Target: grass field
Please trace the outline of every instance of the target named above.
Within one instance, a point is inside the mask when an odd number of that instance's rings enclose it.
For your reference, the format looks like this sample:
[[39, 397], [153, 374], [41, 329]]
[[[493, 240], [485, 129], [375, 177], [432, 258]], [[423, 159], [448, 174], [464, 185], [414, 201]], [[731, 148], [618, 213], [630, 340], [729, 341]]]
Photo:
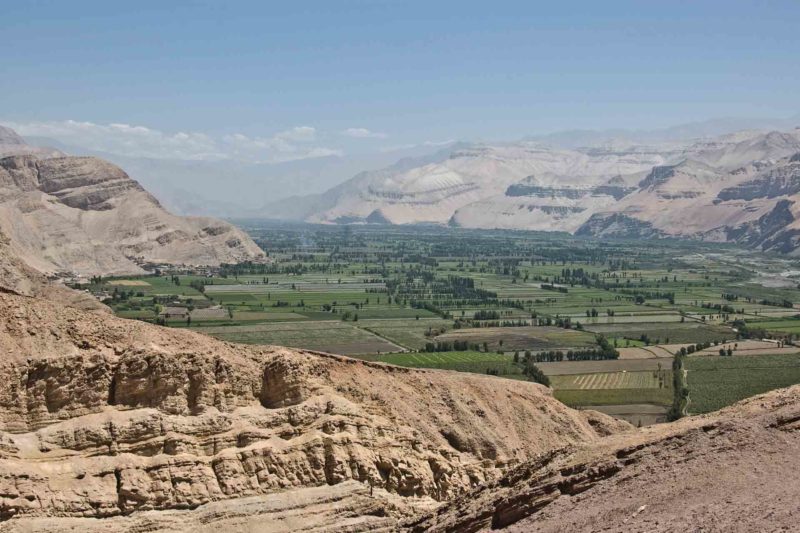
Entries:
[[[690, 343], [723, 341], [733, 339], [736, 335], [730, 327], [706, 324], [694, 321], [688, 321], [684, 323], [665, 323], [611, 324], [589, 325], [585, 327], [589, 331], [602, 334], [610, 338], [625, 339], [623, 338], [638, 339], [643, 335], [649, 338], [652, 343]], [[617, 341], [622, 346], [623, 341]]]
[[488, 328], [474, 328], [453, 330], [437, 337], [437, 341], [449, 341], [460, 340], [481, 345], [485, 342], [490, 350], [496, 350], [501, 348], [505, 350], [547, 350], [559, 348], [577, 348], [595, 345], [595, 335], [585, 332], [545, 326], [533, 326], [531, 327]]
[[789, 355], [763, 355], [722, 357], [718, 356], [687, 358], [686, 362], [688, 383], [690, 398], [689, 411], [693, 413], [703, 413], [716, 410], [750, 396], [766, 392], [770, 390], [800, 383], [800, 353]]
[[268, 344], [311, 349], [347, 355], [354, 355], [393, 352], [400, 351], [402, 348], [352, 324], [336, 321], [284, 323], [201, 328], [202, 332], [226, 341], [250, 344]]
[[410, 319], [381, 319], [377, 320], [363, 319], [358, 322], [359, 326], [384, 337], [388, 338], [401, 345], [411, 349], [422, 349], [431, 339], [425, 334], [444, 328], [452, 327], [452, 321], [435, 318], [431, 318], [417, 320], [412, 318]]
[[583, 407], [607, 405], [644, 404], [652, 404], [666, 406], [672, 404], [673, 393], [671, 388], [647, 388], [643, 389], [604, 389], [592, 390], [556, 389], [553, 396], [571, 407]]
[[664, 371], [626, 372], [614, 372], [571, 375], [558, 375], [550, 377], [553, 388], [561, 390], [567, 389], [574, 390], [628, 389], [643, 389], [671, 387], [671, 371], [663, 370]]

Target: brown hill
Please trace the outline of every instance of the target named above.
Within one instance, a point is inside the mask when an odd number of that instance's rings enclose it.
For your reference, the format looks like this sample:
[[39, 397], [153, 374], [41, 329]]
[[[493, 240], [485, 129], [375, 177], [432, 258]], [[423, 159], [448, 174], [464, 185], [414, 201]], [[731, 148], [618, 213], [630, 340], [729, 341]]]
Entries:
[[26, 264], [44, 273], [68, 272], [82, 275], [140, 273], [142, 262], [198, 265], [214, 265], [264, 257], [263, 253], [246, 234], [228, 223], [212, 218], [175, 216], [165, 210], [156, 199], [118, 167], [98, 158], [61, 156], [30, 147], [11, 130], [4, 128], [0, 130], [0, 154], [15, 154], [0, 158], [0, 229], [10, 241], [9, 245]]
[[[233, 345], [192, 333], [107, 316], [103, 318], [39, 299], [0, 293], [0, 516], [4, 529], [155, 530], [166, 528], [192, 530], [209, 521], [243, 528], [272, 517], [275, 530], [291, 530], [292, 519], [310, 525], [327, 516], [331, 524], [350, 524], [351, 531], [390, 526], [413, 509], [424, 509], [498, 477], [511, 465], [570, 443], [585, 443], [630, 427], [598, 413], [573, 411], [552, 398], [548, 389], [535, 384], [475, 375], [409, 369], [284, 348]], [[255, 496], [281, 493], [266, 500]]]
[[767, 531], [797, 531], [800, 523], [800, 477], [800, 385], [749, 399], [718, 412], [628, 433], [612, 435], [592, 444], [573, 446], [545, 454], [513, 470], [500, 479], [462, 497], [432, 513], [407, 523], [408, 532], [473, 532], [500, 529], [510, 532], [633, 532], [715, 531], [738, 532]]

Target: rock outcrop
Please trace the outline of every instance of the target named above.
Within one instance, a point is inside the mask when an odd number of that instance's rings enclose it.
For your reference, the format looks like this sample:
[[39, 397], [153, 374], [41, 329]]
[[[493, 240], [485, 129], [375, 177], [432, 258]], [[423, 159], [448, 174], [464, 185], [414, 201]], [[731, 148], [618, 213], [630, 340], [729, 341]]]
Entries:
[[680, 531], [792, 531], [797, 529], [800, 480], [795, 474], [800, 468], [800, 385], [754, 397], [718, 412], [624, 434], [612, 435], [592, 444], [572, 446], [544, 454], [473, 492], [463, 496], [435, 511], [405, 523], [407, 532], [447, 532], [503, 530], [511, 532]]
[[247, 235], [230, 224], [215, 219], [174, 216], [163, 209], [159, 202], [119, 168], [103, 160], [91, 157], [69, 157], [41, 158], [34, 155], [17, 155], [0, 159], [0, 229], [10, 240], [11, 249], [28, 265], [44, 273], [66, 272], [84, 275], [138, 273], [145, 262], [199, 265], [213, 265], [225, 262], [235, 262], [262, 257], [263, 253]]
[[[54, 517], [144, 519], [156, 530], [163, 512], [165, 524], [176, 528], [174, 511], [198, 508], [213, 502], [354, 482], [377, 491], [382, 500], [370, 503], [360, 490], [346, 489], [348, 504], [362, 507], [366, 513], [405, 515], [408, 510], [451, 498], [500, 476], [509, 466], [570, 443], [586, 443], [631, 427], [598, 413], [573, 411], [552, 398], [548, 389], [532, 383], [447, 372], [406, 369], [306, 351], [227, 344], [198, 334], [106, 316], [102, 318], [43, 300], [6, 293], [0, 296], [0, 518], [8, 527], [26, 529]], [[277, 498], [274, 511], [291, 500]]]

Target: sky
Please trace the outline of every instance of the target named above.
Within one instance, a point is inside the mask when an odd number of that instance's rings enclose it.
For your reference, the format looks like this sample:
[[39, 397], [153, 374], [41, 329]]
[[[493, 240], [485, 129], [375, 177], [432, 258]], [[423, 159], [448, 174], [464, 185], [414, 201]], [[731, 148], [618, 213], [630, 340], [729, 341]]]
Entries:
[[790, 117], [800, 112], [800, 3], [796, 1], [604, 1], [514, 2], [426, 1], [137, 2], [0, 0], [1, 72], [0, 124], [10, 125], [25, 135], [45, 136], [133, 156], [187, 159], [236, 159], [255, 162], [276, 162], [323, 156], [386, 151], [413, 146], [437, 146], [451, 140], [504, 140], [568, 129], [656, 128], [717, 117]]

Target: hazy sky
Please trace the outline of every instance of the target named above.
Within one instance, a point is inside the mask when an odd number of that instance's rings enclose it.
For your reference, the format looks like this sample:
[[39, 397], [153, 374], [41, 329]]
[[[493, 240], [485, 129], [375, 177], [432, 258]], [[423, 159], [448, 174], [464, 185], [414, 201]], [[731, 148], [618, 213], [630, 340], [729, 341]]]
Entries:
[[245, 159], [279, 160], [355, 151], [386, 150], [396, 146], [449, 140], [512, 139], [532, 134], [575, 128], [653, 128], [721, 116], [786, 117], [800, 112], [800, 1], [707, 1], [409, 2], [370, 1], [192, 2], [108, 2], [0, 0], [0, 33], [3, 42], [0, 117], [29, 135], [84, 136], [94, 142], [131, 147], [132, 153], [204, 158], [238, 154]]

